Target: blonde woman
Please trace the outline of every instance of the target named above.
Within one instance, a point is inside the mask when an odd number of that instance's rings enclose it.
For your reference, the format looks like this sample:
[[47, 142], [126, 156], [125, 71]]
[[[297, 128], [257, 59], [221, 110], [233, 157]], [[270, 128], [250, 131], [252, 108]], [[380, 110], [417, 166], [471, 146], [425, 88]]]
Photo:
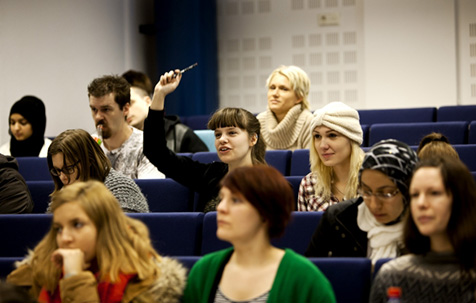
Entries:
[[259, 114], [257, 117], [261, 125], [261, 130], [262, 136], [268, 150], [286, 150], [305, 149], [309, 148], [311, 137], [309, 130], [310, 124], [313, 117], [310, 108], [308, 97], [310, 85], [310, 81], [306, 73], [300, 68], [296, 66], [280, 66], [271, 73], [267, 80], [268, 94], [267, 92], [268, 106], [266, 111]]
[[311, 172], [303, 178], [299, 189], [298, 200], [298, 211], [324, 211], [329, 206], [344, 200], [356, 197], [358, 188], [358, 172], [365, 154], [360, 147], [363, 140], [363, 133], [360, 125], [358, 111], [340, 102], [332, 102], [315, 112], [310, 128], [312, 135], [310, 151]]
[[7, 277], [7, 282], [29, 288], [31, 296], [41, 302], [178, 302], [182, 293], [185, 282], [185, 269], [174, 260], [162, 257], [155, 251], [150, 242], [147, 227], [140, 221], [127, 217], [121, 209], [116, 199], [103, 184], [97, 181], [77, 182], [56, 193], [53, 197], [51, 207], [53, 214], [51, 229], [25, 260], [20, 263], [18, 268]]

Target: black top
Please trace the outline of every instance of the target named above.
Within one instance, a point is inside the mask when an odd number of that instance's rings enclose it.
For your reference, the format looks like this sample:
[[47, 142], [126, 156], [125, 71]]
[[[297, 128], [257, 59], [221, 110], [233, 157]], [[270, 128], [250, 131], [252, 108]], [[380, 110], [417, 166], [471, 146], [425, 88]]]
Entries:
[[28, 188], [24, 179], [18, 171], [18, 164], [15, 158], [10, 156], [5, 156], [0, 153], [0, 214], [30, 213], [32, 212], [34, 205]]
[[308, 257], [367, 257], [367, 233], [363, 231], [358, 227], [357, 222], [358, 207], [364, 200], [359, 197], [330, 206], [324, 213], [317, 228], [314, 233], [305, 254]]
[[144, 153], [151, 163], [155, 165], [166, 177], [171, 178], [199, 194], [198, 203], [194, 210], [197, 211], [204, 211], [206, 203], [212, 200], [216, 200], [220, 189], [219, 185], [221, 180], [228, 173], [228, 165], [222, 162], [204, 163], [192, 160], [189, 156], [177, 156], [174, 152], [167, 148], [165, 137], [164, 124], [164, 111], [157, 111], [150, 109], [144, 125]]

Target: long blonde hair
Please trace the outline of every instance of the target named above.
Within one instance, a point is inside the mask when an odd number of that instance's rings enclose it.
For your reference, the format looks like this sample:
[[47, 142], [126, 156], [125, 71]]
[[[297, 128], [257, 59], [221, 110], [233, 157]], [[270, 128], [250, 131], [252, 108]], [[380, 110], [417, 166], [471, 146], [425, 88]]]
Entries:
[[[314, 187], [316, 195], [320, 195], [324, 200], [329, 201], [331, 197], [332, 193], [333, 168], [323, 164], [317, 152], [314, 144], [315, 140], [313, 135], [310, 150], [311, 171], [317, 179], [316, 185]], [[351, 146], [349, 177], [344, 193], [345, 198], [348, 199], [356, 197], [359, 184], [359, 178], [358, 180], [359, 170], [364, 157], [364, 153], [357, 142], [349, 139]]]
[[[89, 181], [87, 182], [77, 182], [58, 191], [52, 198], [51, 209], [53, 213], [62, 205], [73, 202], [79, 203], [82, 208], [96, 227], [97, 231], [96, 258], [101, 280], [107, 280], [113, 283], [117, 280], [120, 273], [136, 273], [141, 281], [159, 275], [158, 269], [154, 262], [160, 262], [161, 258], [151, 244], [147, 227], [141, 221], [127, 217], [121, 209], [117, 200], [100, 181]], [[35, 248], [32, 263], [34, 280], [41, 286], [52, 292], [56, 289], [62, 272], [50, 260], [52, 254], [58, 247], [56, 239], [56, 231], [51, 227], [50, 230]]]

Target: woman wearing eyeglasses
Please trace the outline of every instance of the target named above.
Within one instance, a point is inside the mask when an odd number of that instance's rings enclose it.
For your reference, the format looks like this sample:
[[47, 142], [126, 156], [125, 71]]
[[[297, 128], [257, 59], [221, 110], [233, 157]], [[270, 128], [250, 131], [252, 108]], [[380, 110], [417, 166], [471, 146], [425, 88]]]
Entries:
[[55, 189], [53, 195], [64, 187], [78, 181], [98, 180], [104, 183], [106, 187], [110, 190], [119, 202], [122, 209], [126, 212], [149, 212], [148, 204], [140, 189], [133, 180], [112, 169], [110, 162], [100, 147], [88, 132], [81, 129], [65, 130], [53, 140], [48, 150], [47, 160], [51, 175], [55, 184]]
[[403, 219], [409, 204], [409, 195], [408, 188], [413, 169], [418, 161], [417, 155], [409, 146], [402, 142], [391, 139], [378, 142], [366, 154], [359, 172], [359, 197], [330, 206], [324, 214], [313, 236], [306, 252], [307, 257], [369, 257], [373, 263], [380, 258], [396, 257], [401, 254], [401, 238], [403, 230]]

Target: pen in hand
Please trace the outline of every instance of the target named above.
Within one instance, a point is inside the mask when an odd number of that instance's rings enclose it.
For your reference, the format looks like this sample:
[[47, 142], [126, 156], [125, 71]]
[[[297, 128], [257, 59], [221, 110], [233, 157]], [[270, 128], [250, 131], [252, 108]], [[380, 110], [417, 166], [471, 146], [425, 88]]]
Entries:
[[195, 63], [181, 70], [179, 73], [175, 73], [173, 76], [173, 78], [175, 78], [180, 74], [182, 74], [187, 71], [197, 66], [198, 64], [199, 63]]

